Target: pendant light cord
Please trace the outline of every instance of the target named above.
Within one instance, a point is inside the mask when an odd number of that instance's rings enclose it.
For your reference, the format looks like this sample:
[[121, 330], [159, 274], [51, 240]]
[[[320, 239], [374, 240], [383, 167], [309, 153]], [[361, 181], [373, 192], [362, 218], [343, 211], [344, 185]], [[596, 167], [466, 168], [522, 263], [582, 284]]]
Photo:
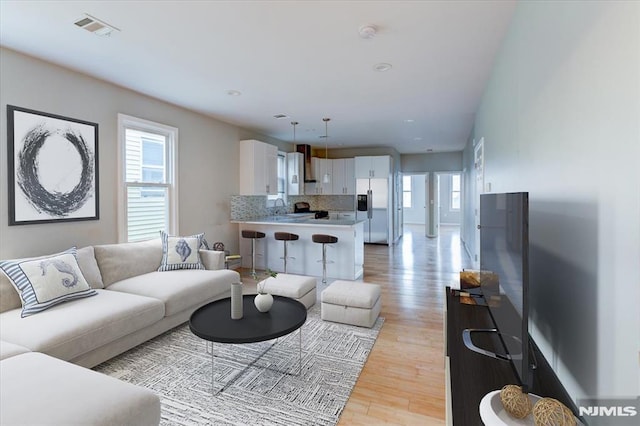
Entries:
[[[329, 163], [328, 162], [328, 123], [330, 120], [330, 118], [322, 118], [325, 123], [325, 164]], [[330, 177], [328, 171], [326, 171], [323, 177], [323, 183], [327, 184], [330, 183]]]

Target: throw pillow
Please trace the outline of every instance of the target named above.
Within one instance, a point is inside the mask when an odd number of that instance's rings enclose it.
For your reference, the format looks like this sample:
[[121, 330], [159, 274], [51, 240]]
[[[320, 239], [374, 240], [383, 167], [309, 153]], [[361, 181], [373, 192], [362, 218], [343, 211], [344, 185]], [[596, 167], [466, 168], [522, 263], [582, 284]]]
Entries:
[[165, 231], [160, 231], [163, 251], [162, 261], [158, 271], [168, 271], [182, 269], [205, 269], [200, 259], [199, 249], [201, 246], [204, 233], [185, 237], [173, 236], [169, 236]]
[[22, 310], [21, 317], [25, 317], [45, 310], [62, 302], [95, 295], [98, 293], [90, 287], [79, 268], [76, 257], [76, 248], [73, 247], [65, 251], [54, 255], [32, 258], [0, 261], [0, 268], [9, 279], [19, 293], [22, 303]]

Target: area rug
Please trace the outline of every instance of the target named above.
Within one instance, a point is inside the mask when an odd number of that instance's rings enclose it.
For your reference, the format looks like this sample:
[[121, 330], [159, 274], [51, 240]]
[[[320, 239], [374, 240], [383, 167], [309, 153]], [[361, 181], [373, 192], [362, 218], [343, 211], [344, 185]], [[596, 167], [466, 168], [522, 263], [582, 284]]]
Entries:
[[[215, 396], [211, 395], [211, 355], [207, 353], [205, 341], [192, 334], [187, 324], [180, 326], [94, 368], [95, 370], [127, 382], [148, 388], [160, 395], [162, 407], [161, 425], [332, 425], [337, 423], [351, 392], [373, 346], [384, 320], [380, 317], [371, 329], [328, 322], [320, 320], [320, 308], [318, 303], [308, 311], [308, 318], [302, 329], [302, 371], [299, 375], [299, 337], [297, 331], [280, 339], [270, 350], [243, 373], [222, 392]], [[214, 344], [216, 387], [220, 387], [257, 358], [271, 342], [240, 345]]]

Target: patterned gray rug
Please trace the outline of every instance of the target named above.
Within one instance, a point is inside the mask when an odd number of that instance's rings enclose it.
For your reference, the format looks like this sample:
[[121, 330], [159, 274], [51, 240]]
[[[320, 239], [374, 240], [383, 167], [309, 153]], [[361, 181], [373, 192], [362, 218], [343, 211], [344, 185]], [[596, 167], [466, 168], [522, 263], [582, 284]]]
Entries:
[[[162, 425], [331, 425], [336, 424], [376, 339], [384, 319], [380, 317], [372, 329], [325, 322], [320, 319], [320, 307], [318, 303], [308, 311], [308, 318], [302, 329], [302, 374], [297, 375], [299, 368], [299, 337], [297, 331], [283, 338], [221, 393], [215, 396], [211, 395], [211, 355], [206, 353], [206, 343], [191, 333], [187, 325], [183, 325], [96, 367], [96, 371], [151, 389], [160, 396], [162, 405]], [[216, 387], [220, 387], [257, 358], [271, 342], [240, 345], [215, 344]]]

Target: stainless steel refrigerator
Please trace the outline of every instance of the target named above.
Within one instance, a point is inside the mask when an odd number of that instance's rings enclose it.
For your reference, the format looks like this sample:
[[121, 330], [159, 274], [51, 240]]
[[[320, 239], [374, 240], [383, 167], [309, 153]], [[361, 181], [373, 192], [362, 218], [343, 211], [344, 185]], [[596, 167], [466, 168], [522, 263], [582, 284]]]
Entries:
[[359, 220], [365, 220], [364, 227], [364, 243], [389, 244], [390, 239], [391, 209], [391, 190], [388, 179], [356, 179], [356, 198], [357, 202], [356, 211], [356, 218]]

